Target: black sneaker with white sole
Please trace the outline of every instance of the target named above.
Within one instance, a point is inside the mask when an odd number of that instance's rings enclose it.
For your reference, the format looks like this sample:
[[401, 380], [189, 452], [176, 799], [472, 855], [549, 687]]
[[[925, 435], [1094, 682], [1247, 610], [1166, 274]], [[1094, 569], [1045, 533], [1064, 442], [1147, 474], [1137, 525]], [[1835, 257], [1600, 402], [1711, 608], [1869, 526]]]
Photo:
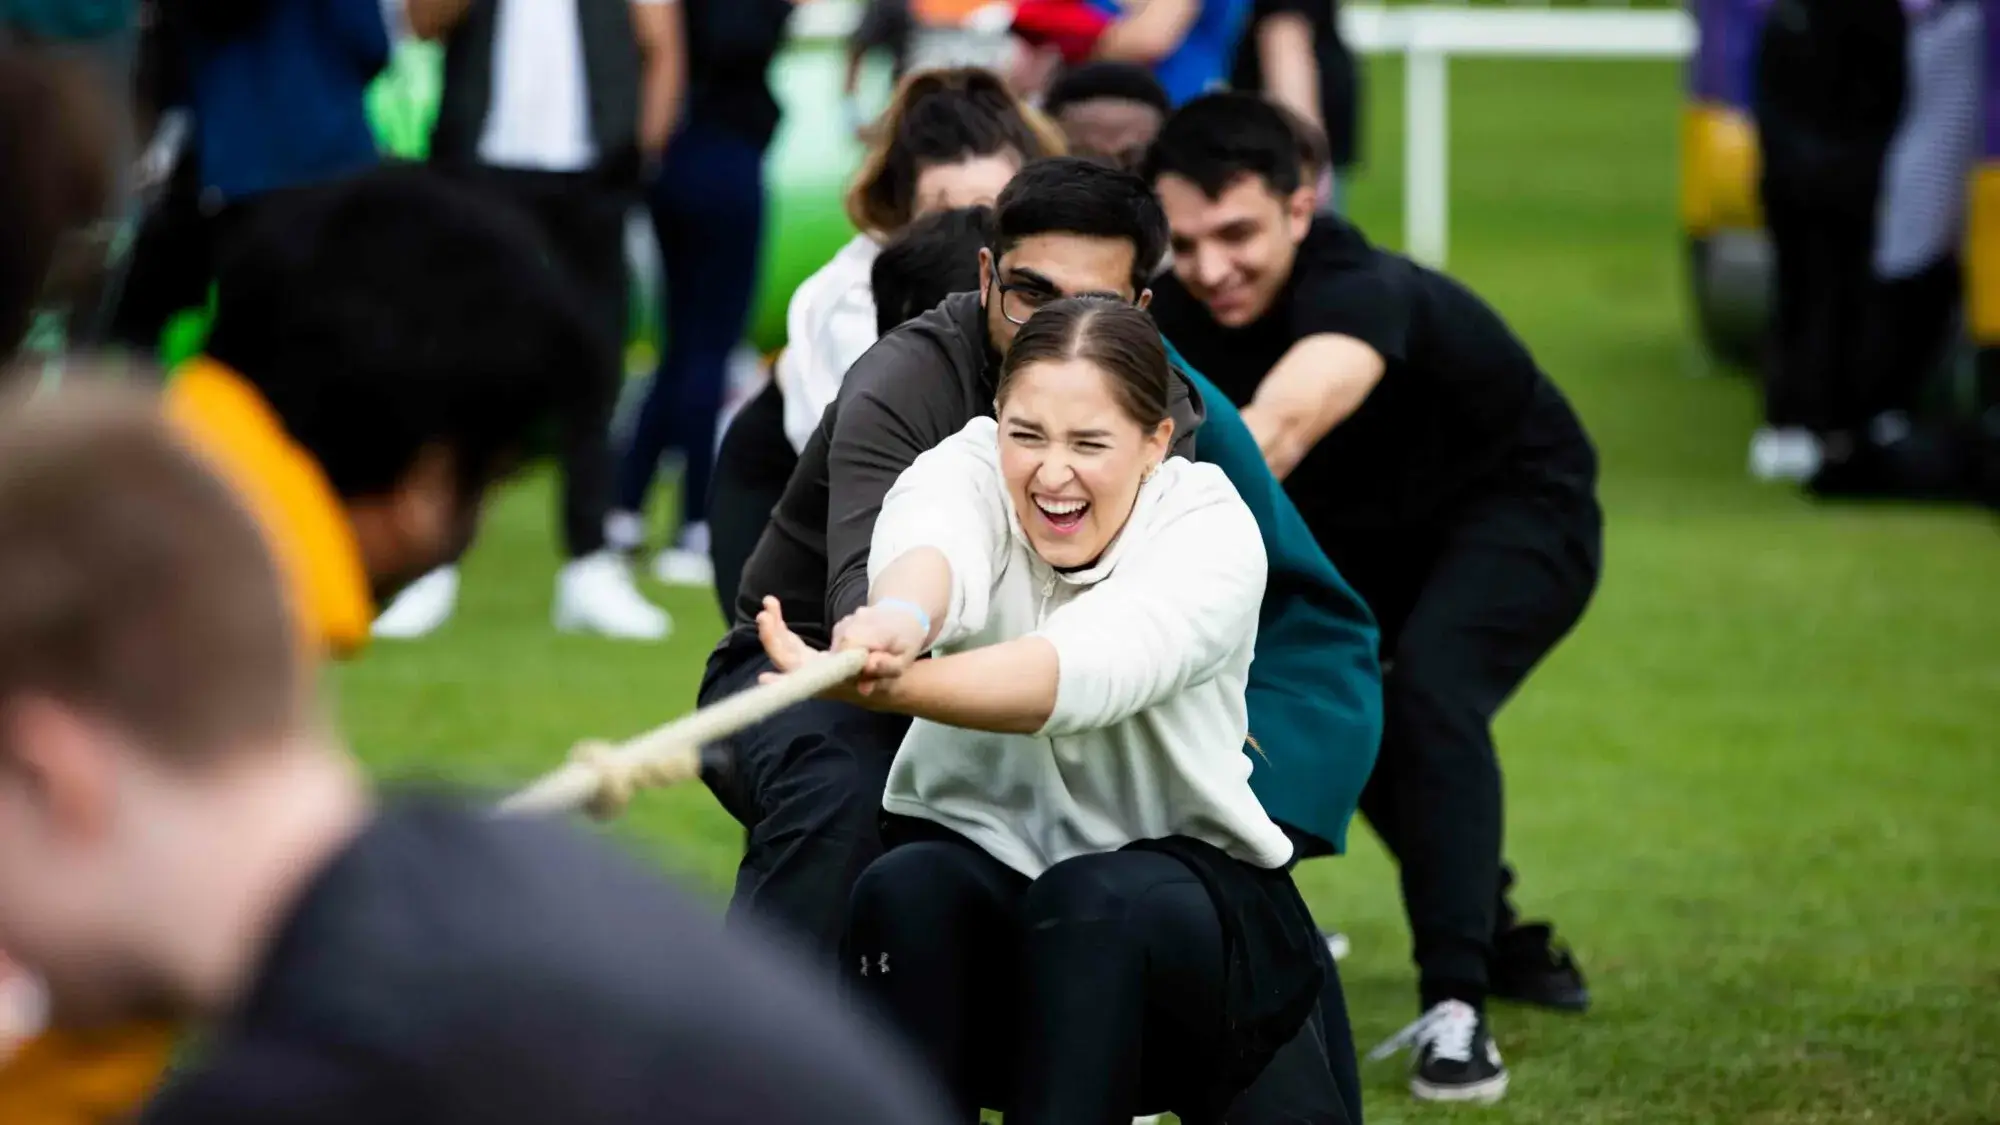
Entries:
[[1490, 1104], [1504, 1097], [1509, 1079], [1499, 1051], [1492, 1038], [1484, 1014], [1462, 1001], [1450, 1000], [1435, 1005], [1421, 1017], [1370, 1053], [1370, 1060], [1385, 1058], [1405, 1048], [1412, 1050], [1410, 1089], [1416, 1098], [1427, 1101]]

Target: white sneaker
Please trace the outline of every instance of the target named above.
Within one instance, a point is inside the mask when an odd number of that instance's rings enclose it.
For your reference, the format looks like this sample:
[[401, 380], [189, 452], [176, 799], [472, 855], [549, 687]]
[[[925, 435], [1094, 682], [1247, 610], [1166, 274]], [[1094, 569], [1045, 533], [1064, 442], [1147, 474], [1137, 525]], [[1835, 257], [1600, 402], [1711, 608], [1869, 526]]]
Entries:
[[1783, 481], [1801, 483], [1812, 478], [1819, 470], [1824, 454], [1819, 438], [1809, 430], [1802, 427], [1771, 428], [1762, 426], [1753, 435], [1749, 455], [1750, 474], [1759, 481]]
[[653, 566], [654, 578], [667, 585], [707, 588], [714, 586], [714, 570], [709, 547], [709, 535], [706, 523], [695, 523], [683, 528], [674, 547], [663, 550], [656, 556]]
[[1331, 958], [1337, 962], [1344, 959], [1350, 953], [1351, 947], [1349, 938], [1344, 933], [1336, 932], [1324, 932], [1323, 937]]
[[430, 572], [403, 590], [377, 618], [372, 627], [374, 637], [388, 639], [415, 639], [427, 635], [442, 626], [453, 614], [459, 589], [459, 572], [455, 566], [445, 566]]
[[671, 632], [671, 617], [640, 595], [626, 566], [617, 555], [607, 550], [568, 562], [558, 574], [553, 615], [554, 626], [560, 632], [590, 632], [617, 639], [660, 640]]

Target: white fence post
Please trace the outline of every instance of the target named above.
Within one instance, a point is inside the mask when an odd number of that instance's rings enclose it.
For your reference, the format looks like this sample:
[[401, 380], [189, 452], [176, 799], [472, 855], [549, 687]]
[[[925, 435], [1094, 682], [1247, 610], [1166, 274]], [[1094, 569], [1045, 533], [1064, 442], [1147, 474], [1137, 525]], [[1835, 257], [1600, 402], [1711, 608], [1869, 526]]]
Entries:
[[1412, 258], [1424, 264], [1441, 268], [1447, 260], [1449, 239], [1449, 56], [1416, 37], [1407, 45], [1405, 60], [1405, 249]]

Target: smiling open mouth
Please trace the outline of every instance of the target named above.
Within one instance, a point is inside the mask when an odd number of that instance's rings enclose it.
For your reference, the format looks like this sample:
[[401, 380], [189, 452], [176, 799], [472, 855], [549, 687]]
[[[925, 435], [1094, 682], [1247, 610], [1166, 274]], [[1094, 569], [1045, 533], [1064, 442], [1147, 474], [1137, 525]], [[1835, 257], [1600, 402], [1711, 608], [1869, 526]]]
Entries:
[[1043, 519], [1056, 534], [1068, 534], [1074, 532], [1081, 524], [1089, 509], [1089, 502], [1081, 499], [1059, 499], [1034, 496], [1033, 501]]

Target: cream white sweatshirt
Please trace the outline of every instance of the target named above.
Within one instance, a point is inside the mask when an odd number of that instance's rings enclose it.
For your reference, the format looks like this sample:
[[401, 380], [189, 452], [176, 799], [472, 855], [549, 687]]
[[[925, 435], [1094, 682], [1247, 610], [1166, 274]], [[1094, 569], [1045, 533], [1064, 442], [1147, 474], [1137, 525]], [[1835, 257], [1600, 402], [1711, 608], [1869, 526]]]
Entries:
[[1060, 666], [1055, 709], [1035, 735], [996, 734], [916, 720], [901, 746], [888, 778], [885, 809], [948, 826], [1031, 879], [1065, 858], [1116, 850], [1135, 840], [1177, 835], [1199, 838], [1250, 864], [1275, 869], [1290, 860], [1292, 845], [1251, 793], [1245, 693], [1266, 574], [1266, 559], [1255, 518], [1219, 468], [1173, 457], [1142, 487], [1128, 524], [1097, 564], [1083, 571], [1057, 572], [1035, 554], [1020, 528], [1001, 477], [995, 420], [983, 417], [915, 460], [888, 493], [874, 530], [869, 567], [871, 584], [897, 558], [917, 548], [935, 548], [951, 563], [953, 593], [934, 651], [951, 653], [1036, 635], [1055, 646]]
[[836, 398], [847, 371], [877, 340], [877, 313], [872, 291], [872, 267], [882, 248], [866, 234], [857, 234], [826, 264], [797, 286], [787, 308], [787, 342], [775, 365], [775, 376], [784, 404], [784, 430], [796, 453], [802, 450], [821, 420], [827, 406]]

